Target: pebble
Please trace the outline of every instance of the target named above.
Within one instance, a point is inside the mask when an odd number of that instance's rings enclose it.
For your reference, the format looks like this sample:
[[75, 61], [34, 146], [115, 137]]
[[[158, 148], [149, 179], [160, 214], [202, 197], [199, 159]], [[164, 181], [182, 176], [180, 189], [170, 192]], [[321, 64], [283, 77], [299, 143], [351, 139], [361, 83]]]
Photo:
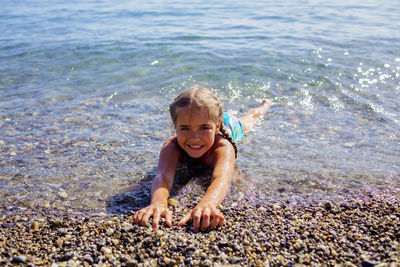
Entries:
[[68, 194], [64, 191], [61, 191], [56, 194], [62, 199], [67, 199], [68, 198]]
[[158, 237], [162, 237], [164, 234], [165, 233], [161, 230], [157, 230], [156, 233], [156, 234]]
[[32, 222], [31, 229], [34, 231], [38, 231], [39, 229], [39, 223], [37, 221], [33, 221], [35, 222]]
[[132, 224], [127, 222], [123, 222], [121, 226], [122, 229], [126, 232], [128, 232], [132, 230], [133, 229], [133, 225]]
[[272, 206], [274, 210], [280, 210], [281, 208], [281, 206], [277, 204], [273, 204]]
[[171, 259], [167, 257], [164, 257], [163, 262], [164, 260], [164, 263], [168, 265], [169, 264], [171, 263]]
[[[400, 261], [398, 212], [399, 202], [391, 203], [380, 200], [356, 204], [349, 201], [346, 208], [330, 200], [321, 201], [319, 205], [315, 204], [305, 205], [284, 203], [254, 207], [249, 202], [245, 205], [230, 206], [227, 199], [222, 210], [227, 223], [222, 227], [197, 233], [191, 231], [191, 225], [184, 227], [166, 227], [162, 222], [158, 231], [132, 224], [132, 214], [100, 217], [95, 214], [86, 217], [64, 214], [54, 216], [46, 212], [30, 215], [23, 213], [0, 216], [0, 265], [18, 264], [41, 266], [82, 266], [87, 265], [110, 266], [137, 266], [178, 265], [224, 266], [230, 264], [240, 266], [270, 266], [303, 264], [312, 266], [321, 264], [334, 265], [341, 262], [343, 266], [391, 266]], [[176, 217], [184, 216], [183, 211], [171, 207]], [[340, 217], [331, 212], [335, 209], [341, 210]], [[11, 257], [18, 254], [18, 250], [24, 251], [25, 255]]]
[[83, 258], [83, 260], [89, 263], [89, 264], [93, 264], [94, 260], [93, 262], [93, 257], [90, 255], [85, 255]]
[[63, 239], [59, 238], [56, 240], [56, 242], [57, 246], [61, 248], [62, 247], [64, 242]]
[[207, 266], [212, 266], [212, 263], [210, 259], [207, 259], [203, 261], [202, 265]]
[[111, 254], [112, 252], [112, 250], [110, 248], [106, 247], [102, 247], [100, 251], [105, 255]]
[[332, 206], [332, 203], [328, 201], [329, 202], [325, 202], [324, 206], [326, 210], [331, 210]]
[[177, 200], [173, 198], [169, 198], [168, 201], [168, 206], [175, 206], [179, 203], [178, 202]]
[[362, 260], [361, 262], [361, 266], [364, 267], [373, 267], [377, 265], [377, 262], [366, 260]]
[[25, 263], [27, 261], [27, 257], [23, 255], [19, 255], [21, 256], [17, 256], [12, 259], [12, 262], [15, 263]]

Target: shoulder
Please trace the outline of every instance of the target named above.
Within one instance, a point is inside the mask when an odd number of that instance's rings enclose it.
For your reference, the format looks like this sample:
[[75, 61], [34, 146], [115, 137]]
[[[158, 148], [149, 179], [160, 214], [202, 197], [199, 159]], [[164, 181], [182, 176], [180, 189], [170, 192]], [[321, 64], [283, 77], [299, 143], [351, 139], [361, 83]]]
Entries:
[[215, 140], [214, 147], [214, 151], [217, 153], [222, 153], [232, 155], [235, 157], [235, 150], [231, 142], [224, 137], [220, 135], [217, 135]]
[[165, 160], [171, 160], [169, 159], [176, 158], [180, 163], [182, 160], [182, 155], [183, 155], [182, 151], [178, 145], [176, 136], [171, 136], [165, 141], [162, 147], [160, 154], [160, 158], [162, 158]]
[[171, 136], [165, 141], [163, 145], [162, 150], [166, 150], [170, 152], [176, 152], [180, 154], [181, 151], [177, 141], [177, 137], [175, 136]]
[[173, 144], [177, 145], [177, 139], [176, 135], [172, 135], [174, 136], [170, 136], [164, 143], [164, 146], [172, 143]]
[[232, 144], [222, 135], [220, 134], [216, 136], [215, 141], [215, 145], [218, 146], [228, 146], [228, 145], [232, 146]]

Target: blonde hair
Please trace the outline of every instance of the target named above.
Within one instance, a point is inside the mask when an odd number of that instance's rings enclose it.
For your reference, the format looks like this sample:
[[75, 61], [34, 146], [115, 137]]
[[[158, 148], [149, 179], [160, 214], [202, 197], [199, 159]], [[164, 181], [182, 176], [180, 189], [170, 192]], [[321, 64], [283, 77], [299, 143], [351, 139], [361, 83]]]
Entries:
[[[178, 108], [189, 108], [189, 110], [195, 109], [199, 109], [206, 110], [209, 117], [217, 126], [221, 118], [222, 120], [223, 112], [223, 108], [221, 103], [217, 96], [208, 89], [200, 86], [196, 85], [191, 87], [185, 91], [179, 94], [175, 99], [170, 105], [170, 113], [172, 121], [176, 128], [176, 124], [178, 112]], [[233, 145], [235, 152], [235, 157], [237, 157], [237, 146], [235, 142], [232, 138], [229, 132], [224, 125], [222, 121], [220, 128], [220, 133]]]

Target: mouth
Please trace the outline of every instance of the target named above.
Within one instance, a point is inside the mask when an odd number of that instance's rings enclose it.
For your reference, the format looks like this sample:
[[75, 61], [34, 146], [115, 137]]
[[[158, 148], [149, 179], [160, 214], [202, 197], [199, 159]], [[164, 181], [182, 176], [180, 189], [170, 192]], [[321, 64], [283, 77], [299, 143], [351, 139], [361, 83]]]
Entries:
[[187, 145], [188, 148], [192, 150], [197, 151], [201, 150], [204, 146], [205, 145]]

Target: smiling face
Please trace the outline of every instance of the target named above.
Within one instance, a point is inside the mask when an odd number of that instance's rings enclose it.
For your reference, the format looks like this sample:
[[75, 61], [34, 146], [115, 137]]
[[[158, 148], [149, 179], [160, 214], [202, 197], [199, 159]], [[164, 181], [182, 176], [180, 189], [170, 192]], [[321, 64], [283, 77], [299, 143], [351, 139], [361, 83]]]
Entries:
[[212, 120], [209, 117], [207, 110], [203, 109], [198, 109], [194, 108], [190, 109], [187, 107], [183, 108], [179, 108], [177, 111], [176, 130], [178, 144], [190, 157], [195, 158], [199, 158], [205, 154], [214, 144], [215, 138], [219, 131], [219, 126]]

